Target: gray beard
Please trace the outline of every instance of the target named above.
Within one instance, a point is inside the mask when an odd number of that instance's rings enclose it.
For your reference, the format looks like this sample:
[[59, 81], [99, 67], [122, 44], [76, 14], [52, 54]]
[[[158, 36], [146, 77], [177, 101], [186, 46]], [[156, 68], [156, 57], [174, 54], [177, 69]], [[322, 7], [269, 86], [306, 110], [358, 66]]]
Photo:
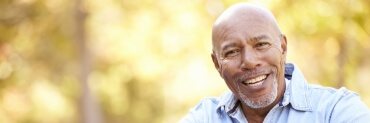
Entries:
[[269, 105], [273, 103], [277, 96], [277, 80], [275, 76], [274, 78], [272, 88], [272, 90], [270, 94], [264, 95], [260, 97], [256, 100], [252, 100], [252, 99], [242, 93], [240, 89], [240, 86], [238, 86], [238, 93], [241, 98], [241, 101], [249, 107], [255, 109], [267, 107]]

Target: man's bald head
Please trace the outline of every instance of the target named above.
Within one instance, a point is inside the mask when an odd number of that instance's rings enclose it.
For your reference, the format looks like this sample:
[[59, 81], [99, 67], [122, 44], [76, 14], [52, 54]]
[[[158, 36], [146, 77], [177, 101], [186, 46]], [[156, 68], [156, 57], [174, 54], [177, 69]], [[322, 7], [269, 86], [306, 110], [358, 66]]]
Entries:
[[[252, 28], [256, 26], [264, 25], [275, 32], [275, 36], [280, 36], [281, 32], [279, 28], [276, 20], [272, 13], [267, 9], [263, 7], [254, 4], [244, 3], [239, 3], [241, 4], [237, 4], [230, 7], [219, 16], [215, 22], [213, 26], [212, 36], [213, 48], [215, 48], [215, 42], [217, 42], [221, 40], [225, 40], [227, 34], [230, 33], [229, 31], [236, 27], [243, 25], [245, 25], [247, 31], [248, 27]], [[253, 27], [249, 25], [254, 25]]]

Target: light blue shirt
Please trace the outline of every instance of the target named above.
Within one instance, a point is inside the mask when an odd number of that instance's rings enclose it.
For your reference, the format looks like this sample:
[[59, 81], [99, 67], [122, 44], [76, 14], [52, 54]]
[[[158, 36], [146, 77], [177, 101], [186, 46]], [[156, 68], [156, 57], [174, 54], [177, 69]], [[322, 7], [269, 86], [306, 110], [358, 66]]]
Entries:
[[[286, 64], [285, 71], [286, 85], [286, 89], [283, 97], [279, 104], [275, 105], [269, 112], [263, 122], [266, 123], [370, 123], [370, 110], [361, 100], [357, 94], [345, 88], [336, 89], [328, 87], [324, 87], [317, 85], [308, 84], [301, 72], [294, 64]], [[236, 98], [230, 91], [219, 97], [212, 97], [204, 99], [187, 114], [180, 122], [183, 123], [247, 123], [248, 116], [244, 116], [243, 112], [240, 106], [240, 102]]]

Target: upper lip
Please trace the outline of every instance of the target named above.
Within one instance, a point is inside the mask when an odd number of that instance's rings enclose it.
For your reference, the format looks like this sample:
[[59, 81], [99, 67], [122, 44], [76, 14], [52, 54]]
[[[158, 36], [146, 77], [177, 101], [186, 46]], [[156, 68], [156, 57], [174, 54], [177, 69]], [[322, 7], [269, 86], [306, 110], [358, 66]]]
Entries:
[[271, 75], [271, 71], [267, 69], [253, 69], [255, 70], [251, 70], [243, 71], [236, 76], [235, 81], [236, 82], [244, 83], [246, 81], [257, 77], [262, 75], [266, 75], [268, 77], [270, 73]]
[[245, 80], [247, 80], [255, 78], [259, 76], [265, 75], [269, 75], [266, 73], [263, 73], [259, 74], [254, 74], [246, 77]]

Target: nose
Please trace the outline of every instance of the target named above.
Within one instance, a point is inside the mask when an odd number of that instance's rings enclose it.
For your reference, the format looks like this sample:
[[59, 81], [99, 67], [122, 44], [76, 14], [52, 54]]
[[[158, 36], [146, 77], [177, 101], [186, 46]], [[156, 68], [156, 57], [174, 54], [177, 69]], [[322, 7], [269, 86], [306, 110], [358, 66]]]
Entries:
[[252, 50], [244, 50], [243, 54], [242, 52], [241, 64], [240, 68], [244, 71], [248, 70], [252, 70], [256, 68], [257, 67], [261, 66], [260, 60], [257, 54], [257, 53]]

